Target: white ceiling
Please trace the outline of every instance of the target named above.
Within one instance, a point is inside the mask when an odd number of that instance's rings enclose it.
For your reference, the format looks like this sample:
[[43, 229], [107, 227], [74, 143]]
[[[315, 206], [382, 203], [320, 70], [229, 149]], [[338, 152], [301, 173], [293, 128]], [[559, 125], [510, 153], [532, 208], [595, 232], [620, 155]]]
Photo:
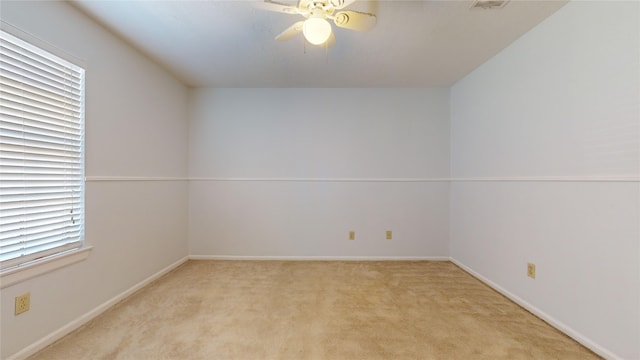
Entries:
[[[377, 26], [369, 32], [360, 32], [334, 27], [337, 44], [329, 49], [305, 45], [302, 35], [283, 43], [273, 38], [294, 22], [304, 19], [300, 16], [257, 10], [251, 0], [220, 1], [76, 0], [74, 5], [115, 32], [164, 66], [187, 84], [193, 86], [232, 87], [430, 87], [449, 86], [466, 75], [565, 4], [567, 1], [511, 0], [503, 9], [493, 10], [471, 9], [472, 0], [357, 1], [347, 9], [376, 14]], [[281, 0], [282, 3], [296, 4], [295, 0]]]

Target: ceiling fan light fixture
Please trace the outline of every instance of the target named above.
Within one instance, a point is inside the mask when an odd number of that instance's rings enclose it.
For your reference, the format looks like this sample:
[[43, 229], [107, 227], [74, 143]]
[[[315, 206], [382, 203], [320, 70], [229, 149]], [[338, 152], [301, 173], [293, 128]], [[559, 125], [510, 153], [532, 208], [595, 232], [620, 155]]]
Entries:
[[304, 21], [303, 28], [303, 34], [308, 42], [314, 45], [320, 45], [325, 43], [331, 36], [332, 30], [330, 23], [326, 20], [322, 18], [318, 17], [311, 17]]

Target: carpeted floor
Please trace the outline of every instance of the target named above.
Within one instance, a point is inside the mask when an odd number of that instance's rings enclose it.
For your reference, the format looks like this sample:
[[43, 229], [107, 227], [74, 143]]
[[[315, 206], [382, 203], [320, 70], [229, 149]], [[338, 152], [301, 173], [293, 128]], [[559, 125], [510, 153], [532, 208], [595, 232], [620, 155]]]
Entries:
[[86, 325], [35, 355], [31, 359], [368, 359], [597, 359], [596, 355], [475, 279], [450, 262], [324, 262], [238, 261], [190, 261], [106, 312]]

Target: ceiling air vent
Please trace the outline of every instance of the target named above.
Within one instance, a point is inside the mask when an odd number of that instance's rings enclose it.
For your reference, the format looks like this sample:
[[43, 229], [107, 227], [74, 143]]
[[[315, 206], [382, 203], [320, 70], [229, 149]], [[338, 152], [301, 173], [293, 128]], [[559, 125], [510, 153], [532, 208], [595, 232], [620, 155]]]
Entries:
[[472, 5], [470, 9], [499, 9], [504, 7], [509, 0], [475, 0]]

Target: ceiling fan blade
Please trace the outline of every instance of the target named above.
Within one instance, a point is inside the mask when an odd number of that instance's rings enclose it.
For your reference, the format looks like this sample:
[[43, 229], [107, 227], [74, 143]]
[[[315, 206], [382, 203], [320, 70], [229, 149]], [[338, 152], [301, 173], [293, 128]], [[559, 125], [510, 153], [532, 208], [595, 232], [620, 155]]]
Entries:
[[330, 0], [331, 6], [332, 4], [335, 9], [341, 9], [347, 7], [356, 1], [357, 0]]
[[353, 30], [364, 31], [370, 30], [372, 28], [376, 25], [377, 19], [375, 15], [348, 10], [338, 12], [334, 15], [333, 19], [336, 25], [336, 26]]
[[277, 35], [275, 39], [279, 41], [284, 41], [288, 40], [301, 33], [302, 31], [304, 21], [300, 21], [295, 23], [278, 35]]
[[260, 2], [255, 2], [254, 4], [255, 8], [262, 10], [277, 12], [289, 14], [299, 14], [299, 9], [295, 6], [268, 1], [262, 1]]

